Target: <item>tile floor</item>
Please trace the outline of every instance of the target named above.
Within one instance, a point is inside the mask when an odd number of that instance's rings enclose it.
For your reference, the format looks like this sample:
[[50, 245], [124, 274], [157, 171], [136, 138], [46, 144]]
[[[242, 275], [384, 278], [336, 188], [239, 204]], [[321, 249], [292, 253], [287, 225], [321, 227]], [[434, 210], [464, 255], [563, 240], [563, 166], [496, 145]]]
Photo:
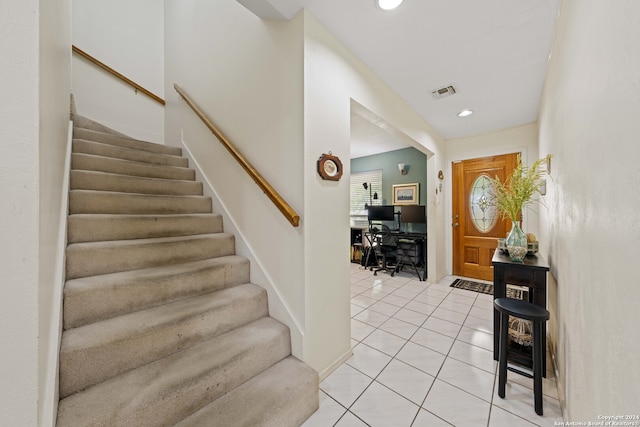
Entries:
[[402, 272], [393, 277], [380, 272], [377, 276], [356, 264], [352, 264], [351, 285], [351, 329], [353, 356], [320, 383], [320, 408], [304, 423], [303, 427], [350, 426], [415, 427], [429, 426], [551, 426], [562, 419], [553, 372], [549, 360], [547, 378], [543, 379], [544, 403], [544, 417], [534, 413], [532, 380], [509, 371], [505, 400], [497, 395], [497, 365], [492, 356], [493, 337], [492, 296], [449, 287], [455, 277], [448, 277], [436, 284], [418, 281], [416, 277]]

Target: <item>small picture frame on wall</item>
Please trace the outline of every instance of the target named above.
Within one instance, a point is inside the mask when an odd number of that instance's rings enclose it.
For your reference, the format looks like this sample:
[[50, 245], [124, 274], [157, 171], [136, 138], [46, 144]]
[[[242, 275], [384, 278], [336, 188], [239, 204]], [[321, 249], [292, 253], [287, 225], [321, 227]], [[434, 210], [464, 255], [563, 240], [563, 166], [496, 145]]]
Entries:
[[419, 183], [411, 183], [409, 184], [398, 184], [392, 186], [393, 192], [393, 205], [419, 205]]

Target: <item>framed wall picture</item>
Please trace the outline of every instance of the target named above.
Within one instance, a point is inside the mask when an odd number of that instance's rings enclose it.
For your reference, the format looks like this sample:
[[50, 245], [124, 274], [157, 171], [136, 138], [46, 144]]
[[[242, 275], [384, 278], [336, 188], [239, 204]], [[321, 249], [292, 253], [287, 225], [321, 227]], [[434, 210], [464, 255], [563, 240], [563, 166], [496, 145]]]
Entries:
[[409, 184], [398, 184], [392, 186], [393, 192], [393, 205], [419, 205], [419, 183], [411, 183]]

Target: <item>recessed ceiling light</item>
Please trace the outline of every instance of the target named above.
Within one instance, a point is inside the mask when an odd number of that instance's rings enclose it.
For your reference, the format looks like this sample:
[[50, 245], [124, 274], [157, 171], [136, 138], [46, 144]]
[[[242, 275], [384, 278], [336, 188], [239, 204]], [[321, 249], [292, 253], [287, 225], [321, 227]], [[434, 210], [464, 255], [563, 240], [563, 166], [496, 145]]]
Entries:
[[474, 113], [473, 112], [472, 110], [465, 109], [458, 113], [458, 117], [465, 117], [469, 116]]
[[398, 7], [403, 1], [404, 0], [377, 0], [378, 7], [379, 7], [383, 10], [392, 10]]

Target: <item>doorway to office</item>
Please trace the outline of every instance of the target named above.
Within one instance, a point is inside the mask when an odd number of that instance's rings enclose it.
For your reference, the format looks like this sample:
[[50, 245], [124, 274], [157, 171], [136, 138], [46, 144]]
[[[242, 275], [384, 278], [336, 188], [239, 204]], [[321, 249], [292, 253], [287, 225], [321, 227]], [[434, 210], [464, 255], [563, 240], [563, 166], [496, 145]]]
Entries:
[[[432, 153], [407, 135], [352, 99], [351, 104], [351, 123], [350, 192], [351, 262], [358, 262], [358, 244], [362, 243], [363, 248], [368, 245], [364, 233], [369, 227], [365, 205], [393, 207], [399, 213], [402, 202], [394, 202], [394, 191], [404, 185], [417, 184], [415, 204], [424, 207], [428, 206], [427, 163]], [[427, 209], [423, 223], [402, 223], [403, 231], [426, 234], [428, 225], [426, 219], [431, 213]], [[394, 220], [383, 223], [392, 231], [400, 228], [400, 218], [397, 214]], [[366, 177], [364, 184], [360, 181]]]

